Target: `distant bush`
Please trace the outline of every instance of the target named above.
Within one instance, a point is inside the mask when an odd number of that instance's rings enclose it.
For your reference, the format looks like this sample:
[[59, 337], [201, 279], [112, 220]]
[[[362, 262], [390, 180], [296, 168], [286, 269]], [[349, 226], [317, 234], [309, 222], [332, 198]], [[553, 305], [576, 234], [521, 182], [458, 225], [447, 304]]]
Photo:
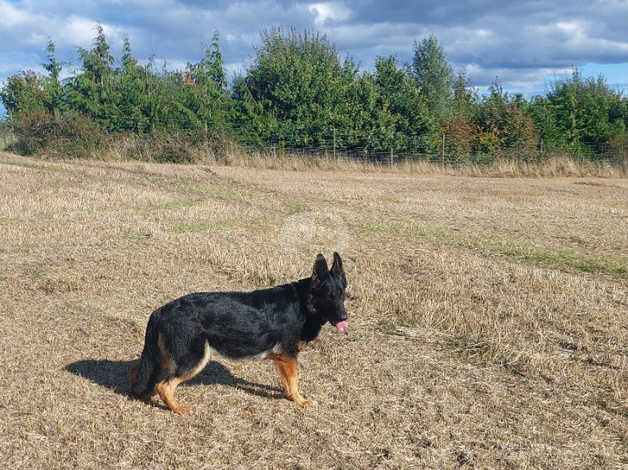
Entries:
[[0, 145], [2, 141], [3, 129], [7, 136], [8, 150], [24, 155], [44, 155], [48, 157], [69, 159], [82, 158], [153, 161], [164, 163], [192, 163], [206, 160], [225, 161], [228, 141], [223, 132], [214, 131], [167, 132], [161, 131], [138, 135], [128, 132], [109, 133], [101, 129], [91, 118], [77, 114], [64, 114], [56, 118], [48, 112], [21, 113], [11, 126], [4, 124], [0, 129]]
[[14, 142], [15, 138], [12, 130], [10, 126], [7, 121], [0, 120], [0, 151], [7, 149], [8, 146]]
[[56, 118], [47, 112], [37, 111], [39, 112], [25, 113], [21, 114], [14, 123], [13, 128], [15, 133], [16, 141], [11, 145], [10, 149], [24, 155], [42, 154], [66, 158], [88, 158], [105, 146], [106, 136], [91, 119], [77, 114], [67, 114]]
[[206, 161], [226, 161], [227, 140], [221, 133], [213, 132], [172, 133], [162, 132], [155, 132], [150, 134], [138, 135], [129, 133], [125, 134], [113, 134], [109, 137], [107, 147], [100, 153], [100, 157], [105, 159], [126, 160], [155, 161], [162, 163], [192, 163]]
[[124, 160], [132, 160], [155, 161], [161, 163], [192, 163], [200, 159], [198, 148], [193, 145], [187, 137], [176, 134], [157, 133], [152, 135], [138, 137], [128, 136], [123, 139], [124, 143], [122, 147], [116, 142], [112, 142], [112, 147], [117, 149], [119, 157]]
[[160, 152], [155, 155], [155, 161], [159, 163], [192, 163], [194, 160], [193, 156], [189, 150], [186, 146], [178, 146], [170, 145], [165, 148]]

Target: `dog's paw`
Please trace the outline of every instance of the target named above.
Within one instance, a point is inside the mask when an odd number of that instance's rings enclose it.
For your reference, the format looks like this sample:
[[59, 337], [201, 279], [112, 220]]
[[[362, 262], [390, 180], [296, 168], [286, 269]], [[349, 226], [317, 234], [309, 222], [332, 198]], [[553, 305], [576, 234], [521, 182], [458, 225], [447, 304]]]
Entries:
[[185, 415], [190, 413], [192, 409], [186, 406], [181, 406], [181, 405], [176, 408], [173, 408], [172, 411], [177, 414], [181, 415]]
[[306, 399], [301, 397], [300, 399], [296, 400], [294, 400], [296, 404], [300, 405], [301, 406], [316, 406], [317, 404], [314, 400]]

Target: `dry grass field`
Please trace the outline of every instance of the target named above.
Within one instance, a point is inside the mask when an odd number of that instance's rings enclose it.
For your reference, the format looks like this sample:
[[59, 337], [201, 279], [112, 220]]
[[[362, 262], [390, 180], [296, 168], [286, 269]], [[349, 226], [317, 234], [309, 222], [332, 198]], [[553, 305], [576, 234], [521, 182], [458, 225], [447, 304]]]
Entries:
[[[219, 166], [182, 166], [94, 161], [54, 162], [0, 154], [0, 300], [1, 304], [0, 453], [7, 468], [105, 467], [168, 468], [417, 468], [489, 467], [512, 468], [618, 468], [628, 466], [628, 180], [621, 178], [489, 178], [359, 171], [295, 171]], [[140, 353], [147, 318], [153, 309], [175, 297], [192, 291], [254, 289], [307, 276], [319, 249], [329, 257], [336, 247], [343, 254], [350, 285], [347, 306], [351, 324], [350, 335], [339, 335], [329, 325], [301, 355], [301, 391], [319, 404], [303, 409], [280, 397], [278, 378], [271, 362], [213, 361], [199, 377], [177, 391], [181, 402], [194, 409], [184, 417], [127, 397], [127, 369]]]

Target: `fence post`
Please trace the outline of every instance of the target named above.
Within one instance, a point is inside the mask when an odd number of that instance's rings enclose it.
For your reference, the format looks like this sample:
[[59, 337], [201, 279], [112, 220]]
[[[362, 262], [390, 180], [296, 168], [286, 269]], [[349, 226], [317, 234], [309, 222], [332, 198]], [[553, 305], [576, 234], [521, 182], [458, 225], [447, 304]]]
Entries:
[[441, 155], [441, 164], [444, 168], [445, 164], [445, 133], [443, 133], [442, 136]]
[[393, 149], [391, 146], [390, 153], [390, 165], [392, 168], [393, 164]]
[[334, 126], [333, 131], [333, 157], [335, 161], [337, 159], [336, 154], [336, 130]]

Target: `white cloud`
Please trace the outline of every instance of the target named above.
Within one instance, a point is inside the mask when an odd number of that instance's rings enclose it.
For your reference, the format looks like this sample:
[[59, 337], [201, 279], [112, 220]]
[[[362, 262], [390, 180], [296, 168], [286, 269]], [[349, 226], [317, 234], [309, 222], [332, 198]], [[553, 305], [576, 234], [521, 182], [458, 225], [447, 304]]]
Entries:
[[62, 25], [60, 30], [54, 35], [57, 41], [62, 44], [70, 44], [76, 46], [85, 46], [91, 43], [96, 33], [97, 23], [90, 19], [77, 16], [70, 16]]
[[92, 43], [97, 31], [97, 26], [100, 24], [110, 43], [122, 41], [123, 36], [131, 32], [110, 24], [104, 23], [88, 18], [73, 15], [68, 18], [63, 20], [58, 23], [56, 33], [48, 35], [61, 45], [67, 45], [84, 47], [88, 47]]
[[314, 23], [319, 26], [331, 21], [340, 22], [350, 19], [351, 14], [351, 10], [350, 10], [342, 4], [333, 2], [323, 2], [321, 3], [313, 3], [308, 5], [307, 9], [314, 17]]
[[584, 23], [577, 21], [559, 21], [555, 23], [555, 26], [558, 30], [562, 31], [571, 36], [582, 36], [584, 31]]
[[23, 25], [28, 24], [32, 16], [25, 11], [20, 10], [12, 4], [4, 1], [0, 1], [0, 27], [5, 28], [11, 28]]
[[456, 70], [465, 70], [475, 85], [486, 86], [497, 76], [510, 88], [530, 89], [543, 83], [544, 77], [584, 63], [628, 63], [628, 37], [625, 26], [628, 4], [625, 0], [562, 0], [555, 2], [524, 0], [517, 2], [461, 2], [457, 0], [387, 0], [385, 5], [370, 0], [334, 1], [241, 0], [204, 2], [199, 0], [21, 0], [16, 2], [0, 1], [0, 79], [25, 68], [38, 67], [45, 59], [45, 47], [49, 39], [55, 40], [60, 61], [77, 63], [76, 47], [91, 47], [97, 24], [102, 24], [115, 56], [119, 57], [123, 36], [128, 33], [135, 54], [142, 60], [154, 54], [177, 66], [199, 58], [215, 30], [219, 31], [228, 73], [243, 72], [254, 56], [254, 48], [260, 44], [260, 32], [272, 26], [313, 28], [327, 35], [341, 53], [351, 55], [362, 68], [371, 68], [377, 55], [396, 54], [402, 62], [410, 62], [414, 41], [432, 33], [438, 37]]

